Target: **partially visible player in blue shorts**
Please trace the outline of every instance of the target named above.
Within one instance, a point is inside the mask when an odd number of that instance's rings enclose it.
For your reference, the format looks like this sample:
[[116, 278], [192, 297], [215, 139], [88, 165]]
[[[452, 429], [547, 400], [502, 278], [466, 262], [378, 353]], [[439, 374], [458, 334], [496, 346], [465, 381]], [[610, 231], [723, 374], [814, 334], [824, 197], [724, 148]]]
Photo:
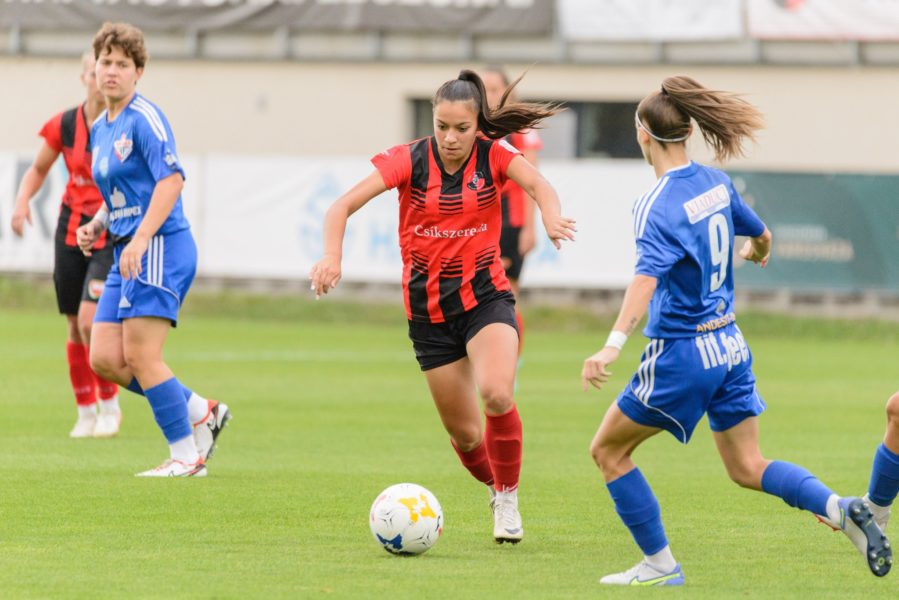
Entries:
[[888, 541], [874, 521], [868, 504], [858, 497], [839, 497], [802, 466], [763, 458], [758, 445], [758, 416], [766, 407], [757, 390], [749, 347], [736, 322], [733, 297], [733, 236], [749, 236], [739, 256], [764, 267], [769, 257], [772, 239], [770, 231], [736, 191], [729, 177], [719, 170], [694, 163], [687, 156], [685, 144], [695, 120], [720, 163], [742, 152], [742, 142], [762, 126], [762, 116], [757, 109], [734, 94], [709, 90], [687, 76], [667, 77], [660, 87], [640, 102], [635, 119], [637, 138], [647, 162], [653, 166], [659, 181], [635, 203], [633, 211], [637, 256], [635, 275], [626, 292], [620, 313], [604, 347], [584, 362], [582, 374], [584, 389], [601, 388], [630, 333], [649, 310], [644, 334], [650, 339], [637, 372], [606, 413], [591, 445], [591, 453], [603, 475], [617, 511], [643, 553], [643, 559], [631, 569], [602, 577], [602, 584], [637, 585], [683, 585], [684, 572], [673, 556], [661, 520], [659, 503], [630, 455], [644, 441], [664, 430], [686, 444], [699, 420], [707, 413], [720, 456], [731, 478], [741, 486], [778, 496], [790, 505], [822, 516], [845, 532], [866, 558], [871, 572], [881, 577], [891, 569], [892, 555]]
[[170, 458], [157, 467], [137, 475], [155, 477], [206, 476], [206, 461], [213, 451], [215, 439], [230, 417], [227, 405], [202, 398], [179, 383], [161, 355], [169, 329], [177, 324], [178, 312], [196, 273], [197, 252], [188, 221], [183, 214], [181, 193], [184, 177], [171, 129], [160, 109], [136, 92], [136, 84], [142, 75], [147, 58], [142, 31], [126, 23], [105, 23], [93, 39], [98, 84], [108, 107], [93, 124], [91, 135], [94, 179], [103, 196], [104, 206], [92, 221], [78, 229], [78, 244], [88, 254], [98, 234], [107, 226], [114, 245], [113, 264], [96, 311], [90, 359], [93, 370], [147, 398], [170, 449]]

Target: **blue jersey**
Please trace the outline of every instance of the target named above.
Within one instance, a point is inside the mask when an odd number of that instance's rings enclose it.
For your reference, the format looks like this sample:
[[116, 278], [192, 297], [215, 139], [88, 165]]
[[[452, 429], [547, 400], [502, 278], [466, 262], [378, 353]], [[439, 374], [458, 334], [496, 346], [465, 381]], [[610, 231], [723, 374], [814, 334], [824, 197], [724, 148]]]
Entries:
[[735, 234], [756, 237], [764, 233], [765, 225], [737, 193], [729, 177], [719, 170], [691, 162], [687, 165], [670, 170], [656, 182], [655, 186], [635, 203], [633, 211], [637, 254], [636, 273], [657, 278], [657, 288], [650, 302], [648, 321], [643, 334], [650, 338], [672, 338], [691, 337], [726, 326], [735, 320], [733, 305], [733, 247]]
[[[109, 210], [110, 220], [109, 230], [117, 238], [127, 238], [133, 236], [146, 213], [157, 182], [177, 172], [185, 177], [176, 152], [174, 137], [166, 118], [158, 108], [136, 92], [128, 106], [111, 122], [107, 122], [107, 111], [103, 112], [93, 125], [91, 131], [93, 177]], [[183, 213], [181, 195], [159, 229], [157, 234], [170, 234], [190, 227]]]

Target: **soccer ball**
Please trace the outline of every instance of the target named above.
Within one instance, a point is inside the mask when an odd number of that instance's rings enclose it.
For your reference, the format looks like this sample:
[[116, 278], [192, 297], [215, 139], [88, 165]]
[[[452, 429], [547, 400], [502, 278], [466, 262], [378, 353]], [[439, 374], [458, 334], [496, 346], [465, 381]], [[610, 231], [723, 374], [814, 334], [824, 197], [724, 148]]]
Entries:
[[376, 541], [387, 551], [393, 554], [408, 555], [415, 555], [423, 553], [433, 546], [441, 535], [443, 527], [443, 515], [441, 507], [435, 496], [422, 486], [410, 483], [401, 483], [389, 487], [379, 494], [373, 502], [370, 513], [370, 529]]

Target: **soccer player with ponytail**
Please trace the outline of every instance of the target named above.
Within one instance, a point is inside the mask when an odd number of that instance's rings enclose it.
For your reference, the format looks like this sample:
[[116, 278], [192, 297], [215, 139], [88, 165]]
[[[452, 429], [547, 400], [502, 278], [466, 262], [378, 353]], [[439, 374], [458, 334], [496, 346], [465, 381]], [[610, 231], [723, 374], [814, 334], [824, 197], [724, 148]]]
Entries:
[[[458, 78], [444, 83], [433, 97], [434, 135], [386, 150], [372, 158], [376, 170], [335, 201], [324, 218], [324, 256], [310, 271], [312, 289], [320, 296], [336, 286], [341, 276], [342, 244], [348, 217], [386, 190], [396, 188], [399, 193], [399, 235], [403, 265], [403, 286], [409, 333], [419, 365], [426, 378], [439, 415], [461, 462], [478, 481], [490, 486], [494, 516], [493, 536], [497, 543], [521, 541], [523, 534], [517, 494], [522, 455], [522, 426], [513, 398], [518, 343], [513, 296], [499, 256], [501, 222], [500, 193], [508, 178], [519, 184], [539, 205], [547, 234], [558, 249], [562, 239], [573, 240], [574, 220], [561, 216], [558, 196], [541, 174], [501, 138], [534, 126], [560, 109], [547, 104], [506, 103], [514, 82], [494, 109], [488, 105], [483, 82], [475, 72], [463, 69]], [[479, 391], [486, 416], [485, 428], [477, 396]]]
[[749, 347], [735, 320], [733, 292], [733, 236], [749, 236], [739, 256], [764, 267], [769, 259], [773, 236], [752, 209], [745, 204], [725, 172], [690, 161], [685, 148], [694, 120], [720, 163], [743, 153], [742, 143], [763, 125], [761, 112], [735, 94], [710, 90], [687, 76], [670, 77], [639, 103], [635, 119], [637, 140], [659, 180], [634, 204], [633, 215], [638, 257], [634, 277], [626, 292], [620, 312], [603, 348], [583, 362], [583, 389], [601, 388], [610, 376], [608, 369], [643, 316], [650, 312], [643, 334], [650, 339], [636, 373], [606, 413], [591, 444], [591, 454], [601, 470], [616, 510], [643, 553], [643, 559], [631, 569], [602, 577], [602, 584], [637, 585], [683, 585], [685, 575], [673, 555], [662, 524], [659, 502], [630, 456], [640, 444], [664, 429], [686, 444], [702, 415], [707, 414], [717, 447], [730, 478], [740, 486], [781, 497], [788, 505], [820, 515], [847, 535], [866, 558], [873, 575], [884, 576], [890, 569], [892, 557], [888, 541], [873, 520], [869, 505], [860, 498], [837, 496], [806, 469], [788, 462], [766, 459], [758, 449], [758, 416], [767, 408], [757, 390]]

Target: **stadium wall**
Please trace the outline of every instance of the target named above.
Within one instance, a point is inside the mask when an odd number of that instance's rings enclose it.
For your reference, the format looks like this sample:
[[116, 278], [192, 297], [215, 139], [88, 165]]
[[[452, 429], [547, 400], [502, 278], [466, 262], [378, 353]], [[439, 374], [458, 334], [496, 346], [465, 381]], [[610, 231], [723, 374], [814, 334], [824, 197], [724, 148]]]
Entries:
[[[316, 157], [369, 155], [409, 138], [412, 127], [410, 99], [428, 98], [443, 81], [454, 76], [460, 68], [481, 66], [461, 63], [396, 64], [392, 63], [324, 63], [152, 60], [138, 89], [163, 108], [175, 131], [182, 154], [222, 153]], [[690, 74], [708, 86], [743, 92], [766, 113], [768, 126], [747, 158], [731, 164], [735, 168], [783, 171], [897, 173], [895, 132], [899, 130], [899, 113], [884, 106], [884, 99], [899, 96], [899, 78], [895, 67], [755, 66], [681, 66], [535, 65], [531, 67], [520, 89], [525, 96], [543, 99], [598, 101], [637, 101], [668, 75], [679, 73]], [[49, 116], [83, 97], [77, 61], [69, 58], [0, 57], [0, 80], [11, 83], [0, 97], [0, 111], [9, 116], [0, 144], [0, 151], [34, 153], [39, 143], [35, 132]], [[697, 143], [696, 157], [707, 160], [709, 154]], [[527, 65], [509, 64], [509, 72], [521, 72]]]

